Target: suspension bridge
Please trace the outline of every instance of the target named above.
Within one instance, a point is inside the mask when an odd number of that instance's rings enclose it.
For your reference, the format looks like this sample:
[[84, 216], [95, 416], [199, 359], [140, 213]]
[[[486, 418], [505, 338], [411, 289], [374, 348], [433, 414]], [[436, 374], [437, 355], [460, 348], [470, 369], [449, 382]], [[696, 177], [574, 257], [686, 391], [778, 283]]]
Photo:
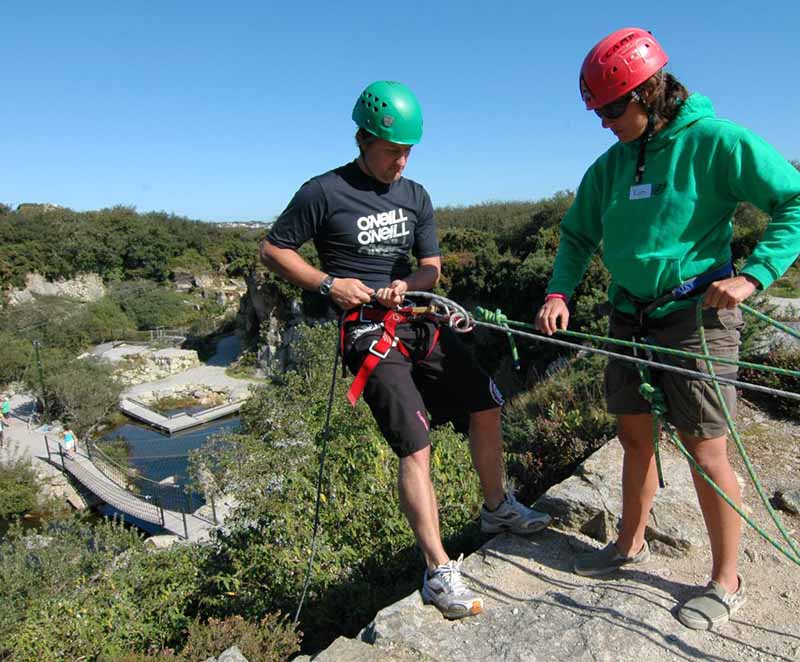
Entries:
[[202, 500], [199, 495], [174, 485], [167, 485], [146, 479], [130, 469], [121, 466], [92, 443], [80, 443], [73, 454], [65, 452], [62, 446], [45, 435], [45, 442], [49, 461], [60, 467], [100, 500], [126, 515], [157, 526], [184, 539], [195, 542], [207, 539], [210, 530], [219, 524], [213, 495], [208, 495], [211, 517], [200, 514]]

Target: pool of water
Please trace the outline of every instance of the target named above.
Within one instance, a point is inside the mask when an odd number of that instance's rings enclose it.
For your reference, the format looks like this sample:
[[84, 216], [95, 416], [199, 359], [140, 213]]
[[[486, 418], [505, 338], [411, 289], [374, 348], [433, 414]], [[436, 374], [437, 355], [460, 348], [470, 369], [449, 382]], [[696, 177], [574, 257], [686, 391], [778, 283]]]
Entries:
[[214, 421], [202, 426], [183, 431], [170, 436], [162, 434], [152, 428], [134, 423], [127, 423], [112, 430], [105, 434], [101, 441], [115, 439], [121, 437], [127, 441], [130, 449], [129, 464], [137, 469], [143, 476], [155, 481], [160, 481], [173, 476], [178, 484], [187, 480], [188, 453], [201, 447], [211, 437], [237, 431], [240, 425], [239, 415]]

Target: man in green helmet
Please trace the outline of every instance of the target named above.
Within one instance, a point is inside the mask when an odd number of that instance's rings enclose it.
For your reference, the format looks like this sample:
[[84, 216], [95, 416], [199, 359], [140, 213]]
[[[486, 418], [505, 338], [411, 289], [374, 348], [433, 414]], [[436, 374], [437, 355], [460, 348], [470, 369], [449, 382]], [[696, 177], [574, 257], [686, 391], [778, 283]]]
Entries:
[[[430, 448], [428, 436], [431, 425], [448, 420], [469, 436], [471, 452], [485, 498], [481, 513], [481, 530], [486, 533], [505, 531], [526, 535], [547, 527], [551, 517], [526, 507], [504, 490], [500, 414], [503, 399], [493, 380], [476, 365], [454, 332], [426, 320], [402, 317], [396, 308], [404, 302], [406, 291], [432, 290], [440, 276], [441, 262], [432, 204], [423, 186], [402, 176], [413, 146], [421, 141], [423, 124], [420, 106], [414, 94], [401, 82], [379, 81], [368, 86], [357, 99], [352, 116], [358, 127], [355, 138], [360, 152], [356, 160], [305, 182], [262, 242], [261, 257], [265, 265], [294, 284], [327, 296], [343, 313], [342, 340], [345, 362], [355, 377], [348, 397], [353, 405], [362, 392], [382, 432], [399, 459], [398, 482], [400, 504], [426, 559], [422, 593], [426, 602], [434, 603], [449, 619], [481, 613], [484, 602], [463, 584], [459, 561], [450, 560], [441, 543], [436, 496], [429, 476]], [[314, 268], [297, 253], [300, 245], [313, 239], [325, 271]], [[412, 270], [409, 252], [417, 258], [417, 269]]]

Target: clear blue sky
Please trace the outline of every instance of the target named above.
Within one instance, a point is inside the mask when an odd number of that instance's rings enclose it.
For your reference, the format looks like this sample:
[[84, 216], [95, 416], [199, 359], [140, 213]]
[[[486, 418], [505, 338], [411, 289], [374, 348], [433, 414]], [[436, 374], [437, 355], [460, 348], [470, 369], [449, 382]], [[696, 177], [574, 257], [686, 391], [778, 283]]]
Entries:
[[350, 112], [360, 89], [376, 78], [406, 82], [420, 98], [425, 118], [425, 136], [413, 154], [405, 174], [426, 186], [436, 205], [461, 205], [493, 200], [536, 199], [576, 187], [585, 169], [614, 138], [578, 100], [577, 71], [586, 52], [601, 37], [620, 26], [637, 25], [652, 30], [672, 58], [668, 68], [691, 89], [710, 96], [719, 114], [757, 131], [788, 158], [800, 159], [800, 64], [797, 52], [800, 1], [752, 2], [536, 2], [532, 0], [461, 2], [207, 2], [203, 1], [49, 2], [6, 0], [0, 4], [0, 81], [0, 203], [51, 202], [82, 210], [125, 204], [142, 211], [162, 210], [202, 220], [272, 220], [304, 180], [350, 160], [355, 153]]

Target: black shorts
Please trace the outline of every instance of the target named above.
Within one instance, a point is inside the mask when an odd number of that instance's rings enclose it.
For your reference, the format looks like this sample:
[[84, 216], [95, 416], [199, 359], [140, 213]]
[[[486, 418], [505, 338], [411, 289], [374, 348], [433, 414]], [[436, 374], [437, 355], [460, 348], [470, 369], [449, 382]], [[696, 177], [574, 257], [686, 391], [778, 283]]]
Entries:
[[[411, 353], [409, 358], [394, 347], [376, 366], [366, 383], [363, 396], [384, 436], [399, 457], [405, 457], [429, 445], [430, 426], [451, 421], [459, 432], [468, 433], [470, 413], [497, 408], [504, 404], [502, 395], [492, 379], [478, 366], [456, 334], [448, 328], [442, 326], [437, 344], [431, 348], [436, 327], [431, 321], [416, 321], [397, 325], [397, 335]], [[383, 330], [376, 325], [352, 324], [345, 329], [345, 363], [353, 374], [357, 373], [373, 341], [380, 338]]]

